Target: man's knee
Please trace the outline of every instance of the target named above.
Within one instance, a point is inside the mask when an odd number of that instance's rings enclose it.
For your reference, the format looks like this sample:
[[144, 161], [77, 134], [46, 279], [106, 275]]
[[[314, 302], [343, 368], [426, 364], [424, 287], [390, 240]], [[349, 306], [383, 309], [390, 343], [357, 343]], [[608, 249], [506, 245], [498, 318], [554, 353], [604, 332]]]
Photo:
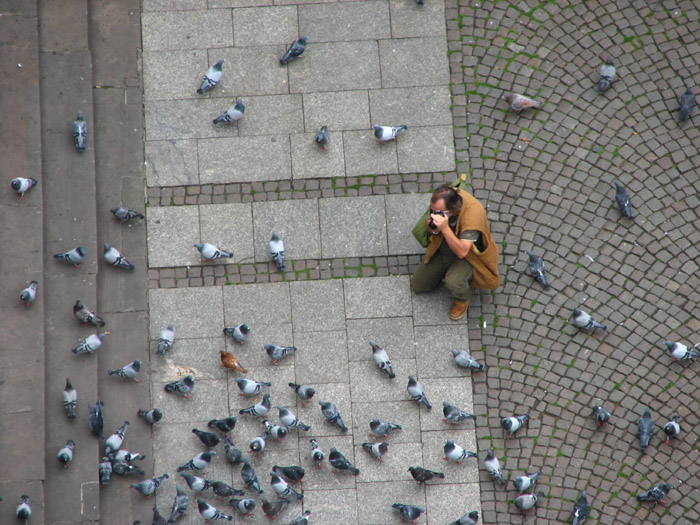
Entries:
[[422, 279], [418, 278], [414, 275], [411, 279], [411, 288], [414, 293], [418, 294], [427, 292], [432, 290], [435, 286], [430, 286], [431, 283], [427, 282], [427, 280]]
[[470, 284], [469, 279], [462, 275], [447, 275], [445, 278], [445, 285], [451, 293], [453, 297], [466, 297], [470, 295]]

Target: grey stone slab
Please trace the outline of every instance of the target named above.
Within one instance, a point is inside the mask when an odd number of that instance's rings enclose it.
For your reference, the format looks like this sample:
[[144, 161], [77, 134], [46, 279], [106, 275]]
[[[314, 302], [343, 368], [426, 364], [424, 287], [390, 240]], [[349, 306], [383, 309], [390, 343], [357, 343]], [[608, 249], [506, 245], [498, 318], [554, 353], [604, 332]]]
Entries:
[[[314, 427], [307, 433], [299, 432], [301, 454], [304, 468], [308, 469], [309, 475], [304, 481], [304, 489], [310, 491], [334, 490], [344, 488], [354, 488], [357, 482], [361, 480], [362, 473], [355, 475], [346, 471], [335, 473], [334, 469], [328, 460], [331, 446], [335, 448], [345, 456], [351, 464], [355, 464], [353, 441], [352, 436], [316, 436]], [[310, 451], [309, 439], [315, 438], [319, 446], [324, 452], [325, 459], [320, 470], [314, 470], [308, 455]], [[300, 418], [300, 414], [295, 414]]]
[[195, 10], [207, 8], [207, 0], [142, 0], [141, 5], [142, 11], [146, 12], [155, 11]]
[[402, 0], [390, 0], [389, 5], [391, 17], [391, 32], [393, 38], [427, 37], [432, 36], [444, 36], [446, 32], [445, 24], [444, 3], [441, 1], [428, 3], [424, 5], [418, 5], [414, 2], [406, 2]]
[[416, 223], [428, 209], [430, 201], [430, 194], [423, 193], [421, 194], [394, 194], [385, 196], [388, 237], [389, 253], [398, 255], [417, 254], [424, 254], [425, 250], [413, 236], [412, 231]]
[[[215, 89], [209, 91], [210, 96], [214, 98], [227, 98], [233, 100], [237, 97], [247, 97], [257, 95], [288, 94], [288, 78], [287, 71], [279, 65], [279, 46], [256, 46], [254, 47], [239, 47], [210, 50], [209, 54], [211, 63], [224, 59], [222, 79]], [[247, 98], [243, 102], [248, 103]]]
[[398, 511], [390, 506], [394, 503], [414, 504], [423, 507], [425, 506], [425, 496], [423, 487], [412, 480], [411, 481], [365, 482], [358, 483], [357, 490], [358, 501], [362, 502], [363, 525], [374, 525], [405, 524]]
[[291, 300], [293, 316], [293, 324], [295, 335], [299, 332], [326, 331], [331, 330], [345, 330], [345, 316], [344, 301], [342, 293], [342, 282], [334, 280], [332, 281], [316, 281], [294, 282], [290, 283]]
[[295, 381], [294, 368], [292, 361], [288, 361], [285, 365], [283, 361], [274, 366], [263, 366], [255, 367], [247, 366], [248, 373], [235, 376], [231, 375], [229, 382], [229, 402], [231, 407], [249, 406], [261, 398], [261, 395], [255, 396], [242, 396], [236, 381], [237, 377], [266, 382], [271, 382], [272, 386], [263, 388], [262, 393], [270, 393], [273, 410], [267, 415], [267, 419], [276, 423], [278, 419], [278, 413], [274, 406], [281, 405], [295, 409], [297, 397], [293, 389], [289, 387], [287, 383]]
[[[297, 400], [297, 407], [293, 410], [297, 417], [313, 428], [308, 432], [316, 436], [352, 436], [354, 431], [353, 426], [350, 386], [347, 382], [339, 383], [323, 383], [314, 381], [310, 383], [316, 390], [315, 396], [308, 401], [305, 408], [301, 408], [301, 400]], [[329, 423], [323, 416], [320, 404], [321, 400], [325, 402], [332, 402], [336, 405], [344, 423], [349, 430], [346, 434], [337, 425]]]
[[316, 132], [291, 135], [292, 173], [294, 179], [318, 178], [345, 177], [344, 153], [343, 144], [343, 134], [339, 132], [328, 131], [331, 138], [325, 151], [315, 143]]
[[346, 176], [389, 174], [398, 172], [398, 162], [396, 154], [396, 145], [394, 141], [380, 145], [374, 136], [373, 128], [359, 131], [348, 131], [343, 133], [346, 172]]
[[419, 294], [412, 293], [414, 326], [437, 325], [466, 324], [469, 316], [469, 310], [464, 318], [456, 322], [449, 319], [448, 313], [453, 301], [453, 299], [449, 291], [443, 284], [439, 284], [433, 291]]
[[402, 401], [390, 401], [382, 400], [378, 402], [354, 402], [352, 406], [354, 422], [354, 438], [361, 443], [363, 441], [376, 441], [383, 438], [370, 434], [369, 422], [376, 418], [402, 426], [402, 430], [393, 431], [387, 438], [391, 443], [413, 443], [421, 441], [420, 420], [420, 414], [413, 401], [408, 400]]
[[191, 98], [197, 96], [195, 91], [199, 88], [202, 79], [209, 66], [206, 49], [186, 49], [182, 50], [143, 51], [143, 76], [144, 100], [165, 100]]
[[250, 204], [228, 203], [230, 204], [216, 204], [199, 206], [201, 242], [206, 242], [213, 244], [233, 253], [234, 258], [224, 258], [211, 261], [201, 258], [204, 264], [233, 264], [243, 262], [252, 262], [254, 258], [252, 222], [252, 212]]
[[398, 87], [440, 85], [447, 85], [449, 81], [449, 71], [446, 42], [443, 37], [426, 37], [424, 38], [412, 38], [385, 40], [379, 41], [382, 82], [383, 88]]
[[223, 335], [206, 338], [188, 339], [178, 338], [178, 328], [175, 326], [176, 338], [174, 343], [164, 356], [156, 355], [158, 344], [157, 338], [150, 342], [151, 358], [154, 366], [151, 367], [151, 380], [155, 382], [170, 382], [172, 377], [180, 377], [192, 373], [196, 378], [207, 379], [226, 379], [226, 370], [220, 363], [220, 356], [219, 351], [225, 348]]
[[296, 382], [309, 384], [339, 382], [347, 381], [348, 373], [347, 343], [345, 331], [331, 331], [298, 333], [295, 328], [294, 339], [294, 344], [298, 349], [295, 355], [296, 373]]
[[410, 297], [410, 285], [408, 276], [390, 276], [386, 277], [377, 277], [365, 279], [347, 279], [343, 281], [345, 301], [346, 319], [409, 316], [413, 313]]
[[389, 438], [385, 439], [377, 438], [367, 438], [364, 442], [373, 443], [385, 441], [389, 443], [388, 450], [381, 461], [360, 445], [355, 445], [355, 456], [357, 460], [356, 466], [360, 469], [363, 482], [392, 481], [413, 481], [407, 466], [416, 466], [422, 464], [422, 446], [419, 442], [411, 443], [395, 443]]
[[198, 142], [200, 165], [199, 171], [200, 183], [226, 183], [291, 179], [291, 164], [289, 140], [287, 136], [271, 135], [272, 136], [240, 137], [202, 140]]
[[348, 352], [350, 361], [373, 361], [373, 353], [368, 341], [373, 341], [385, 349], [391, 360], [415, 358], [416, 354], [412, 319], [408, 317], [398, 317], [396, 318], [387, 318], [347, 320]]
[[397, 148], [399, 167], [399, 172], [404, 173], [446, 171], [455, 170], [455, 160], [454, 139], [452, 126], [441, 126], [437, 127], [413, 127], [398, 141]]
[[[162, 423], [180, 423], [205, 425], [211, 419], [221, 417], [222, 410], [228, 406], [226, 379], [219, 380], [200, 379], [195, 375], [195, 385], [190, 394], [190, 399], [186, 399], [181, 393], [168, 393], [164, 391], [165, 382], [153, 382], [153, 406], [159, 408], [164, 412]], [[181, 378], [177, 376], [171, 376], [167, 382], [172, 382]]]
[[326, 125], [331, 133], [335, 131], [365, 129], [370, 128], [368, 93], [366, 90], [357, 90], [353, 91], [342, 91], [318, 93], [303, 93], [305, 128], [307, 132], [318, 131], [322, 125]]
[[290, 82], [290, 93], [300, 93], [377, 88], [381, 87], [378, 46], [376, 42], [368, 41], [360, 41], [349, 45], [345, 43], [319, 43], [312, 46], [310, 41], [303, 59], [293, 61], [287, 65]]
[[475, 424], [473, 420], [462, 422], [457, 425], [452, 425], [444, 421], [442, 402], [446, 401], [470, 413], [474, 413], [471, 378], [424, 378], [419, 370], [418, 379], [422, 385], [427, 396], [433, 407], [432, 411], [421, 410], [421, 427], [423, 431], [429, 430], [468, 429], [473, 432]]
[[189, 140], [145, 141], [146, 181], [148, 186], [168, 186], [195, 185], [199, 184], [197, 141]]
[[[245, 100], [246, 108], [246, 115], [244, 120], [239, 126], [240, 136], [253, 135], [265, 135], [287, 133], [298, 133], [303, 132], [303, 120], [302, 99], [301, 95], [294, 94], [290, 95], [275, 95], [250, 97]], [[259, 149], [269, 149], [262, 138]], [[279, 140], [287, 143], [285, 139]]]
[[289, 44], [299, 37], [297, 26], [297, 9], [293, 6], [271, 6], [266, 7], [238, 8], [233, 10], [234, 43], [236, 47], [249, 46], [257, 46], [279, 44]]
[[221, 287], [206, 287], [162, 289], [149, 289], [150, 331], [150, 340], [157, 339], [160, 331], [170, 323], [174, 325], [176, 332], [176, 337], [189, 338], [215, 337], [222, 333], [223, 319], [223, 305]]
[[231, 17], [224, 13], [214, 10], [189, 10], [187, 11], [178, 11], [144, 12], [141, 17], [142, 31], [142, 44], [144, 51], [172, 49], [197, 49], [229, 46], [233, 45], [233, 27]]
[[245, 7], [264, 6], [273, 5], [273, 0], [208, 0], [208, 7], [211, 9], [232, 8]]
[[200, 255], [193, 246], [193, 242], [197, 242], [200, 236], [199, 225], [199, 209], [195, 206], [179, 206], [177, 207], [148, 207], [146, 216], [148, 236], [148, 265], [153, 268], [160, 267], [194, 265], [200, 263]]
[[[319, 210], [321, 229], [322, 257], [327, 258], [365, 256], [379, 256], [387, 254], [387, 241], [384, 196], [369, 196], [367, 197], [352, 197], [341, 199], [319, 199]], [[372, 231], [372, 235], [368, 235], [368, 231]], [[347, 227], [353, 225], [352, 229]]]
[[454, 522], [459, 519], [463, 515], [475, 510], [479, 512], [480, 518], [482, 514], [480, 502], [480, 489], [478, 483], [442, 484], [434, 486], [430, 483], [425, 486], [427, 505], [428, 525], [434, 525]]
[[437, 479], [431, 480], [430, 484], [471, 483], [478, 483], [479, 479], [478, 469], [481, 459], [469, 458], [462, 461], [458, 464], [452, 461], [444, 461], [444, 443], [450, 439], [463, 448], [477, 453], [475, 432], [471, 429], [459, 431], [452, 429], [447, 431], [422, 432], [423, 458], [426, 468], [437, 470], [445, 474], [445, 479]]
[[[276, 344], [284, 346], [291, 346], [293, 341], [292, 330], [291, 323], [263, 325], [251, 322], [251, 332], [248, 337], [246, 343], [242, 346], [230, 337], [226, 336], [226, 350], [233, 353], [240, 361], [244, 368], [271, 366], [271, 361], [264, 348], [264, 344]], [[293, 366], [295, 362], [295, 356], [293, 355], [284, 358], [278, 362], [278, 366]]]
[[372, 122], [389, 125], [407, 125], [411, 131], [414, 126], [423, 126], [452, 125], [451, 98], [448, 85], [434, 86], [372, 90], [369, 91], [370, 110]]
[[468, 326], [464, 324], [457, 324], [448, 326], [427, 326], [417, 327], [415, 331], [415, 338], [418, 343], [416, 348], [418, 368], [422, 377], [446, 378], [451, 377], [466, 377], [471, 379], [470, 371], [458, 366], [454, 361], [451, 349], [469, 348], [469, 341]]
[[247, 321], [251, 326], [251, 335], [258, 333], [258, 326], [281, 324], [291, 324], [291, 308], [289, 287], [288, 283], [267, 283], [263, 284], [253, 284], [242, 286], [228, 286], [223, 288], [225, 326], [234, 326]]
[[392, 365], [396, 377], [391, 379], [377, 367], [374, 361], [355, 361], [350, 369], [350, 382], [352, 389], [352, 396], [353, 402], [380, 402], [386, 400], [397, 401], [410, 399], [406, 391], [407, 379], [408, 375], [416, 375], [416, 359], [392, 359]]
[[[268, 243], [274, 230], [276, 231], [285, 244], [285, 260], [290, 261], [304, 259], [321, 258], [321, 252], [318, 204], [317, 199], [302, 199], [296, 200], [269, 201], [253, 203], [253, 213], [255, 237], [255, 261], [271, 261]], [[293, 266], [287, 261], [287, 270], [291, 270]]]
[[235, 101], [201, 97], [197, 99], [165, 100], [157, 100], [145, 101], [145, 118], [146, 140], [170, 140], [200, 138], [229, 137], [238, 135], [238, 124], [234, 125], [223, 124], [213, 125], [213, 119], [225, 112]]
[[304, 499], [304, 504], [305, 508], [312, 509], [312, 515], [314, 520], [318, 520], [318, 523], [338, 523], [351, 524], [358, 523], [358, 511], [356, 489], [339, 489], [337, 490], [310, 490], [305, 492]]
[[301, 35], [313, 35], [313, 42], [332, 42], [366, 40], [376, 40], [390, 37], [389, 7], [385, 1], [344, 2], [299, 6], [299, 31]]

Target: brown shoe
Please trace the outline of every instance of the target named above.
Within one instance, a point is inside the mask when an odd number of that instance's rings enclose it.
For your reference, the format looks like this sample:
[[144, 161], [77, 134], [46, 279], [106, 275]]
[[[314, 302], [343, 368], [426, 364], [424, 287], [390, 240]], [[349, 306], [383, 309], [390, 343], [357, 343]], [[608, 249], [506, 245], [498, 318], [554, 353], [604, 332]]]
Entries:
[[468, 300], [464, 302], [456, 301], [456, 299], [453, 303], [449, 312], [449, 318], [453, 321], [457, 321], [463, 318], [466, 314], [468, 308], [469, 302]]

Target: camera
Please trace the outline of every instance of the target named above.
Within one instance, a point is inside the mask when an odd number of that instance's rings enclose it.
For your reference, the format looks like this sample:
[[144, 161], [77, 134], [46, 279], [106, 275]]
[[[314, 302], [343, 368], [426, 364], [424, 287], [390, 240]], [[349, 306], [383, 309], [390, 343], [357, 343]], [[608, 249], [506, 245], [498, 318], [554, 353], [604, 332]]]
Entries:
[[[431, 211], [431, 216], [432, 214], [436, 215], [445, 216], [445, 212], [439, 210], [437, 211]], [[431, 218], [430, 222], [428, 223], [430, 228], [434, 230], [438, 228], [437, 227], [435, 223]]]

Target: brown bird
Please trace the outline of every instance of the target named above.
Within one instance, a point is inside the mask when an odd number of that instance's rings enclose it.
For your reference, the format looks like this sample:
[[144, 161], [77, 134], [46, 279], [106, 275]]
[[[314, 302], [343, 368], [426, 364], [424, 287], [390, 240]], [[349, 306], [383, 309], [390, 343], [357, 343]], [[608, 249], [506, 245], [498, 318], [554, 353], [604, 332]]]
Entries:
[[517, 94], [513, 93], [505, 93], [504, 98], [509, 105], [512, 111], [516, 113], [519, 113], [525, 109], [531, 108], [536, 109], [542, 109], [542, 102]]
[[247, 373], [246, 369], [242, 367], [239, 361], [232, 353], [222, 350], [220, 351], [221, 357], [221, 364], [230, 370], [235, 371], [237, 370], [243, 373]]

